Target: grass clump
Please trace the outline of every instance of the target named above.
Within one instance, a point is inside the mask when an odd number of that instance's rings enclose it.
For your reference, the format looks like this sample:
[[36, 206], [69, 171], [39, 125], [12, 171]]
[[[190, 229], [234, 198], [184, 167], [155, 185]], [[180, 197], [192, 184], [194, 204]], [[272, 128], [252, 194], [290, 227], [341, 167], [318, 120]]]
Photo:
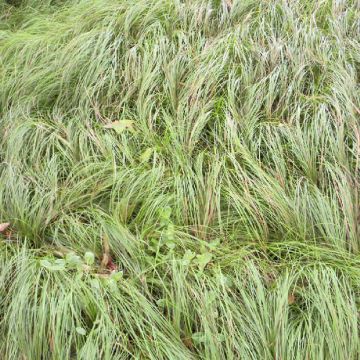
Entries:
[[0, 249], [0, 349], [3, 359], [357, 359], [360, 355], [359, 331], [360, 161], [359, 94], [359, 9], [356, 1], [216, 1], [131, 0], [0, 1], [0, 159], [0, 222], [12, 224], [2, 230]]

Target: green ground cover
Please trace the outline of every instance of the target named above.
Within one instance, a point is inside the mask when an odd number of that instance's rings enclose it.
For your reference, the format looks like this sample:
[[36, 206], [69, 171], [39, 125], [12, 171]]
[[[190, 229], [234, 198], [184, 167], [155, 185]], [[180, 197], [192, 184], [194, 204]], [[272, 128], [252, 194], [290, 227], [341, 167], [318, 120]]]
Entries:
[[0, 224], [0, 351], [2, 359], [38, 360], [43, 359], [180, 359], [259, 359], [354, 360], [360, 357], [359, 329], [360, 251], [360, 171], [359, 6], [356, 1], [227, 0], [209, 1], [154, 0], [0, 1]]

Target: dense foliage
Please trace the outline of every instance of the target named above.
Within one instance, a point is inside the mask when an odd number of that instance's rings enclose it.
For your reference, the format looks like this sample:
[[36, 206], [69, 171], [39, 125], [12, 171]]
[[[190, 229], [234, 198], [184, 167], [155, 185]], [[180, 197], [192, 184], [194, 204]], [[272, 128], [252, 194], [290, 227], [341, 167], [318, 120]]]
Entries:
[[359, 8], [355, 0], [288, 1], [282, 0], [76, 0], [60, 1], [38, 0], [0, 1], [0, 221], [3, 227], [0, 242], [0, 351], [2, 359], [187, 359], [358, 359], [360, 355], [359, 333], [360, 247], [360, 173]]

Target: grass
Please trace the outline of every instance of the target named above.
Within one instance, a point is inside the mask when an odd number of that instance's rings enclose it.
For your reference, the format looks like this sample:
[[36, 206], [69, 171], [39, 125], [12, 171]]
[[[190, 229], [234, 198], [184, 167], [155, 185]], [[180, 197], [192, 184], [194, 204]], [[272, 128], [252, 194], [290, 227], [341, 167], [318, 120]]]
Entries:
[[128, 0], [0, 1], [0, 222], [12, 224], [0, 236], [0, 350], [3, 359], [207, 359], [359, 359], [360, 224], [359, 21], [360, 9], [356, 1], [244, 1]]

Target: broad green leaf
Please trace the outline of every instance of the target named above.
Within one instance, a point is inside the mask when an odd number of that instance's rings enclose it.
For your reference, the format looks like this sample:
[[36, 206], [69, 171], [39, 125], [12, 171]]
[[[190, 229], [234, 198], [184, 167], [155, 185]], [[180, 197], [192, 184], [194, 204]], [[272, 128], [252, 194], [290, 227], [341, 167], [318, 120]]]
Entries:
[[167, 226], [166, 230], [164, 231], [163, 238], [166, 243], [169, 242], [173, 242], [175, 237], [175, 229], [174, 224], [170, 223]]
[[168, 241], [164, 244], [171, 250], [173, 250], [176, 246], [175, 242], [171, 241]]
[[82, 263], [80, 256], [77, 255], [73, 253], [70, 253], [66, 255], [66, 263], [71, 267], [77, 267], [81, 265]]
[[198, 344], [203, 343], [207, 340], [206, 339], [205, 333], [201, 332], [195, 332], [197, 333], [193, 333], [191, 337], [194, 342], [194, 343]]
[[199, 267], [200, 271], [203, 271], [207, 264], [211, 261], [212, 257], [212, 254], [210, 253], [205, 253], [196, 256], [196, 261]]
[[220, 238], [216, 239], [207, 244], [207, 245], [210, 250], [215, 250], [219, 247], [220, 243], [220, 239], [218, 239]]
[[95, 260], [95, 254], [89, 251], [85, 253], [84, 256], [85, 263], [88, 265], [93, 265]]
[[182, 261], [182, 264], [186, 266], [190, 264], [191, 260], [193, 260], [195, 258], [196, 254], [197, 253], [195, 253], [188, 249], [188, 250], [185, 251]]
[[47, 260], [40, 260], [40, 265], [43, 267], [48, 268], [52, 266], [51, 262]]
[[227, 287], [231, 287], [233, 283], [231, 279], [227, 276], [221, 273], [219, 273], [216, 278], [217, 278], [218, 283], [222, 286]]
[[115, 279], [110, 277], [110, 278], [107, 279], [106, 283], [109, 288], [110, 291], [114, 293], [117, 293], [119, 290], [117, 282]]
[[171, 207], [167, 206], [165, 207], [160, 209], [159, 211], [159, 215], [162, 220], [169, 220], [171, 216], [172, 211]]
[[48, 260], [44, 259], [42, 260], [40, 260], [40, 265], [45, 268], [52, 271], [58, 271], [65, 270], [65, 261], [61, 260], [63, 259], [58, 259], [53, 263]]
[[116, 281], [120, 281], [123, 277], [123, 272], [121, 271], [116, 272], [112, 273], [110, 277]]
[[78, 334], [83, 336], [86, 335], [86, 330], [82, 327], [76, 327], [76, 331]]
[[116, 120], [118, 121], [113, 121], [113, 122], [104, 126], [104, 128], [108, 129], [112, 129], [116, 131], [116, 133], [120, 134], [127, 130], [133, 132], [134, 132], [134, 121], [130, 120]]
[[99, 279], [95, 278], [94, 278], [90, 280], [90, 284], [93, 289], [99, 290], [100, 288], [100, 283]]
[[156, 302], [156, 303], [159, 307], [164, 308], [167, 304], [167, 300], [164, 298], [160, 298], [162, 299], [158, 299]]

